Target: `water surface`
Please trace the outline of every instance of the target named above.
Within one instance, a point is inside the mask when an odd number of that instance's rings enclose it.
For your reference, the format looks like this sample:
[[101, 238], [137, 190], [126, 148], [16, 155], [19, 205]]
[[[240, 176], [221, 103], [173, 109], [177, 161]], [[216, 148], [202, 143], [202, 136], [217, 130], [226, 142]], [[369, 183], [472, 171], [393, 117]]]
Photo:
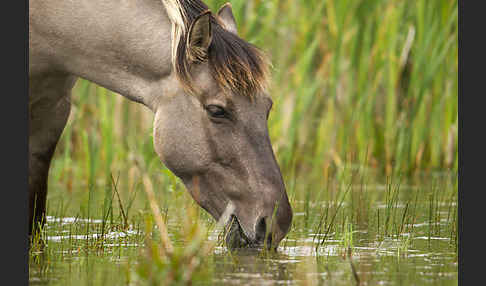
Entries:
[[[194, 281], [193, 285], [457, 285], [458, 279], [456, 218], [457, 214], [456, 186], [453, 181], [445, 181], [436, 187], [404, 185], [396, 189], [384, 186], [376, 188], [351, 188], [344, 199], [345, 190], [335, 196], [323, 195], [317, 200], [293, 198], [294, 217], [292, 230], [281, 243], [276, 253], [244, 250], [230, 252], [222, 245], [216, 246], [202, 266], [208, 268], [206, 278]], [[102, 284], [117, 285], [146, 285], [133, 272], [143, 254], [146, 235], [143, 221], [133, 214], [129, 224], [125, 227], [101, 218], [90, 219], [79, 216], [48, 216], [45, 231], [47, 241], [44, 250], [32, 250], [30, 258], [30, 285]], [[170, 237], [176, 247], [184, 248], [188, 243], [180, 234], [182, 226], [183, 204], [178, 205], [178, 201], [188, 197], [178, 197], [168, 209], [167, 222]], [[218, 242], [220, 230], [214, 230], [208, 235], [207, 241]], [[215, 223], [202, 212], [203, 221], [210, 226]]]

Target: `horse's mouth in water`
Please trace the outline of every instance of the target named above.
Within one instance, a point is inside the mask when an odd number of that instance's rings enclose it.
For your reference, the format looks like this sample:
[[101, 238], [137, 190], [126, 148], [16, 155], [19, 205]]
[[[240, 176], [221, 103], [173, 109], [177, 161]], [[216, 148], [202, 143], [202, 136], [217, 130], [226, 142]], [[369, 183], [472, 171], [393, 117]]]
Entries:
[[[242, 228], [236, 216], [232, 215], [230, 219], [226, 228], [227, 231], [225, 241], [226, 239], [226, 245], [231, 249], [249, 248], [254, 249], [262, 249], [265, 247], [269, 250], [272, 246], [272, 237], [271, 233], [264, 236], [259, 236], [257, 235], [255, 240], [249, 239]], [[266, 243], [265, 245], [265, 236], [266, 236]]]

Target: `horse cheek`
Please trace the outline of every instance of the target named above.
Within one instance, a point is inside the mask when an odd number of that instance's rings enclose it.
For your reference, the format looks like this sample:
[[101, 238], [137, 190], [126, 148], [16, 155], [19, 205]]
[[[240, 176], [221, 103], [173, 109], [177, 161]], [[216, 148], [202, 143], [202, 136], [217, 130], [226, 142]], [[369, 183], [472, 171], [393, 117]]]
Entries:
[[154, 122], [154, 148], [159, 157], [166, 167], [170, 169], [174, 174], [182, 179], [190, 178], [195, 174], [202, 172], [208, 166], [208, 148], [206, 143], [205, 136], [202, 132], [202, 128], [195, 126], [193, 121], [189, 120], [181, 120], [180, 118], [176, 120], [162, 116], [157, 113]]

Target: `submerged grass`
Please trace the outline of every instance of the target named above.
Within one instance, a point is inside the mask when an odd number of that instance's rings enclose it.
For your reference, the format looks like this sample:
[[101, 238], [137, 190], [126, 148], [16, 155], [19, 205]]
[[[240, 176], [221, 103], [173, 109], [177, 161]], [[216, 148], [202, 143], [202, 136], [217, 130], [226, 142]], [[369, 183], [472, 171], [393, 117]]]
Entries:
[[[152, 127], [153, 114], [146, 108], [85, 80], [79, 80], [73, 89], [71, 115], [57, 148], [50, 169], [48, 203], [48, 225], [34, 241], [30, 254], [31, 284], [150, 285], [179, 284], [224, 284], [256, 278], [252, 275], [318, 286], [325, 281], [332, 285], [373, 284], [383, 281], [395, 281], [402, 284], [457, 284], [457, 175], [458, 167], [457, 90], [458, 84], [457, 1], [337, 0], [272, 1], [231, 1], [241, 37], [266, 50], [273, 62], [271, 94], [275, 102], [269, 118], [269, 132], [295, 214], [290, 234], [280, 244], [280, 254], [266, 253], [259, 255], [236, 254], [225, 251], [221, 228], [193, 202], [181, 183], [160, 161], [153, 148]], [[206, 2], [215, 12], [225, 1], [211, 0]], [[231, 276], [230, 273], [246, 273], [248, 277]], [[429, 274], [430, 279], [419, 276], [420, 272]]]

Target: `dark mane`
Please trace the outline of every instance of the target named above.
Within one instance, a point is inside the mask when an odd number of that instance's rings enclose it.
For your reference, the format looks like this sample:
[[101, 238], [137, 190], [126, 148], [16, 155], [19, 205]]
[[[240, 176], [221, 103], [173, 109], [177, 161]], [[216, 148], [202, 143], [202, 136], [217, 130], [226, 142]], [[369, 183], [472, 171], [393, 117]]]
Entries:
[[[250, 97], [265, 89], [267, 86], [269, 70], [269, 62], [267, 58], [261, 50], [232, 33], [226, 30], [212, 13], [210, 16], [212, 35], [212, 40], [208, 52], [207, 60], [213, 77], [218, 83], [222, 89], [228, 91], [245, 95]], [[186, 34], [182, 33], [177, 48], [174, 66], [178, 77], [186, 88], [190, 91], [193, 91], [191, 82], [190, 69], [191, 61], [187, 58], [186, 47]], [[181, 11], [184, 15], [184, 19], [185, 31], [188, 31], [191, 24], [200, 14], [206, 12], [209, 8], [201, 0], [179, 0]]]

